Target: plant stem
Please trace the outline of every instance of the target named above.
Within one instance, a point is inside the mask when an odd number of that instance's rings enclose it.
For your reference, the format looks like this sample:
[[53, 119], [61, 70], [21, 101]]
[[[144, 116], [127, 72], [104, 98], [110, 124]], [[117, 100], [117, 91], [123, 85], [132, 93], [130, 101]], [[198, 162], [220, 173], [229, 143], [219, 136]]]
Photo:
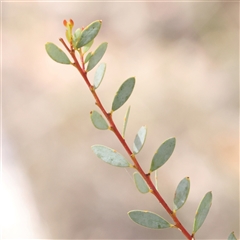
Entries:
[[96, 105], [98, 106], [108, 121], [110, 126], [110, 128], [114, 133], [132, 160], [134, 164], [134, 168], [139, 172], [144, 179], [148, 185], [150, 189], [150, 191], [157, 199], [170, 216], [173, 220], [175, 223], [174, 227], [178, 228], [187, 239], [190, 240], [194, 239], [192, 235], [189, 234], [189, 233], [181, 223], [177, 217], [175, 212], [173, 212], [157, 190], [150, 177], [150, 173], [145, 173], [141, 167], [138, 161], [126, 142], [122, 135], [120, 133], [114, 122], [112, 117], [112, 113], [108, 113], [103, 106], [96, 92], [94, 87], [91, 84], [87, 76], [87, 72], [85, 70], [84, 63], [82, 60], [83, 67], [81, 67], [77, 59], [75, 54], [75, 50], [74, 50], [71, 45], [71, 48], [68, 47], [62, 38], [59, 39], [70, 54], [72, 57], [74, 61], [73, 65], [75, 66], [85, 81], [95, 100]]

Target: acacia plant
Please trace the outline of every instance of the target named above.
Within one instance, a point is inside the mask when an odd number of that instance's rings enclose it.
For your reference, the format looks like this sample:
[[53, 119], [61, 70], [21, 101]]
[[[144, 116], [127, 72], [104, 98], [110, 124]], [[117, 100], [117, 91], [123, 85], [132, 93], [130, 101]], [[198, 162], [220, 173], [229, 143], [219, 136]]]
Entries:
[[[197, 209], [193, 223], [193, 227], [191, 232], [184, 227], [177, 215], [178, 210], [185, 204], [190, 190], [190, 180], [188, 176], [181, 180], [176, 189], [174, 196], [172, 208], [167, 204], [158, 190], [156, 181], [152, 179], [152, 175], [157, 173], [157, 169], [164, 165], [173, 153], [176, 142], [176, 138], [170, 138], [163, 142], [152, 157], [148, 172], [144, 172], [136, 156], [141, 150], [146, 139], [147, 131], [146, 125], [141, 127], [135, 137], [132, 148], [127, 143], [125, 139], [125, 132], [128, 120], [130, 109], [129, 107], [124, 118], [123, 132], [120, 132], [113, 119], [114, 112], [120, 108], [128, 99], [132, 93], [135, 85], [135, 78], [131, 77], [122, 83], [113, 99], [111, 111], [107, 111], [103, 105], [97, 93], [97, 89], [100, 85], [106, 70], [106, 63], [100, 63], [97, 68], [92, 83], [88, 77], [88, 73], [99, 63], [107, 49], [107, 42], [102, 43], [95, 51], [89, 51], [97, 34], [98, 34], [102, 24], [101, 20], [94, 21], [86, 27], [76, 29], [73, 34], [74, 21], [70, 19], [69, 21], [64, 20], [63, 23], [66, 28], [66, 35], [67, 43], [61, 38], [59, 39], [68, 53], [72, 57], [72, 62], [69, 58], [62, 50], [53, 43], [48, 42], [45, 46], [48, 55], [55, 61], [62, 64], [68, 64], [73, 66], [78, 70], [88, 87], [100, 112], [94, 110], [90, 112], [90, 117], [93, 124], [97, 129], [112, 131], [127, 152], [129, 159], [125, 159], [122, 155], [115, 150], [103, 145], [94, 145], [91, 147], [94, 153], [101, 159], [112, 166], [135, 169], [133, 176], [137, 189], [142, 193], [150, 193], [156, 197], [159, 202], [170, 216], [173, 221], [169, 222], [157, 214], [149, 211], [139, 210], [133, 210], [128, 212], [129, 218], [136, 223], [145, 227], [156, 229], [173, 228], [180, 230], [186, 239], [192, 240], [195, 239], [195, 235], [205, 220], [212, 204], [212, 191], [207, 192], [201, 201]], [[227, 238], [234, 240], [236, 238], [233, 232]]]

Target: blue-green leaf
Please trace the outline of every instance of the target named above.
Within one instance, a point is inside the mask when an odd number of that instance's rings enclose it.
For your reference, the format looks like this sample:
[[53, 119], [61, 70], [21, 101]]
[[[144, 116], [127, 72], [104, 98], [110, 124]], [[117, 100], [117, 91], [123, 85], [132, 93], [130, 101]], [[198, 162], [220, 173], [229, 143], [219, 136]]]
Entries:
[[108, 129], [108, 125], [106, 121], [102, 116], [101, 114], [100, 114], [96, 111], [92, 111], [90, 114], [91, 119], [93, 124], [97, 129], [106, 130]]
[[97, 89], [101, 83], [102, 80], [104, 76], [106, 68], [106, 64], [105, 63], [101, 63], [101, 65], [100, 63], [97, 69], [94, 77], [94, 81], [93, 85], [95, 89]]
[[66, 64], [71, 64], [70, 60], [69, 59], [65, 53], [59, 48], [54, 44], [49, 42], [45, 44], [45, 48], [49, 56], [55, 61], [59, 63]]
[[173, 227], [173, 225], [168, 222], [164, 219], [158, 215], [154, 213], [147, 211], [137, 210], [133, 210], [128, 212], [129, 217], [136, 223], [141, 225], [145, 227], [156, 229], [160, 229]]
[[237, 239], [235, 235], [233, 231], [228, 237], [228, 240], [237, 240]]
[[93, 145], [92, 148], [93, 152], [101, 159], [107, 163], [114, 166], [121, 167], [129, 167], [131, 166], [129, 162], [120, 154], [113, 149], [107, 147], [102, 145]]
[[83, 30], [79, 28], [77, 29], [76, 30], [73, 35], [73, 45], [75, 49], [77, 49], [77, 45], [80, 39], [82, 31]]
[[85, 63], [87, 63], [90, 59], [92, 55], [92, 52], [89, 52], [86, 56], [84, 62]]
[[173, 152], [175, 147], [176, 141], [176, 139], [175, 138], [171, 138], [167, 140], [158, 148], [158, 149], [153, 158], [152, 161], [150, 169], [150, 172], [152, 172], [159, 168], [160, 167], [169, 159]]
[[90, 41], [89, 43], [82, 47], [82, 53], [84, 54], [89, 50], [92, 45], [94, 41], [95, 40]]
[[96, 66], [103, 56], [107, 48], [107, 45], [109, 45], [105, 42], [101, 44], [95, 51], [94, 53], [93, 51], [91, 58], [90, 56], [89, 62], [87, 68], [88, 73], [91, 70]]
[[128, 121], [130, 110], [130, 106], [129, 106], [124, 118], [123, 133], [122, 134], [123, 138], [125, 138], [125, 134], [126, 128]]
[[139, 153], [143, 146], [144, 145], [147, 133], [147, 129], [146, 126], [142, 126], [139, 130], [134, 140], [133, 149], [133, 153], [135, 154]]
[[123, 83], [120, 87], [116, 94], [112, 104], [112, 111], [115, 111], [119, 108], [127, 101], [131, 94], [133, 90], [135, 83], [135, 79], [136, 78], [132, 77], [123, 82]]
[[145, 181], [142, 177], [138, 172], [135, 172], [134, 175], [134, 179], [137, 189], [142, 193], [147, 193], [149, 192], [149, 188]]
[[202, 225], [206, 218], [212, 204], [212, 193], [210, 192], [208, 192], [204, 197], [201, 202], [196, 212], [193, 227], [193, 234], [195, 234]]
[[185, 177], [187, 178], [182, 179], [178, 185], [174, 196], [174, 206], [173, 210], [176, 211], [182, 207], [185, 203], [187, 199], [189, 193], [190, 187], [190, 182], [189, 177]]
[[90, 24], [82, 30], [81, 37], [79, 41], [78, 40], [77, 48], [78, 48], [82, 47], [86, 45], [96, 37], [101, 27], [102, 20], [98, 20], [96, 21], [95, 21]]

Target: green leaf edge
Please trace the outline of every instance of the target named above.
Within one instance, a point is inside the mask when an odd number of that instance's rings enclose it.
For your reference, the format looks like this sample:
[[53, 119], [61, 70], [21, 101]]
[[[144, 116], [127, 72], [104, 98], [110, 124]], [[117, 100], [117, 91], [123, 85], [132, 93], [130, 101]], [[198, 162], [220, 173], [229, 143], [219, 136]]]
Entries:
[[[53, 43], [52, 42], [48, 42], [45, 44], [45, 48], [47, 53], [51, 59], [59, 63], [64, 64], [71, 64], [71, 62], [68, 57], [62, 49], [61, 49]], [[62, 59], [61, 61], [57, 59], [57, 58], [56, 54], [54, 54], [52, 53], [50, 48], [53, 47], [55, 48], [55, 51], [58, 51], [57, 56], [58, 54], [62, 55], [60, 56]]]
[[[194, 220], [193, 227], [193, 234], [195, 234], [200, 228], [203, 224], [206, 219], [207, 216], [209, 212], [210, 208], [212, 204], [212, 192], [210, 191], [211, 192], [207, 192], [201, 201], [197, 209]], [[199, 217], [199, 209], [200, 211], [202, 207], [204, 203], [204, 202], [207, 197], [210, 197], [210, 201], [211, 200], [208, 204], [208, 206], [207, 211], [205, 217], [201, 220], [200, 224], [196, 225], [197, 221]]]
[[86, 56], [84, 61], [85, 65], [90, 59], [92, 55], [92, 52], [89, 52]]
[[[91, 23], [82, 30], [81, 36], [77, 44], [76, 44], [77, 49], [82, 47], [86, 45], [94, 39], [98, 34], [100, 30], [102, 23], [102, 21], [101, 20], [97, 20]], [[90, 30], [91, 27], [93, 27], [93, 25], [96, 25], [98, 29], [96, 32], [93, 36], [93, 37], [89, 39], [84, 41], [84, 37], [85, 39], [87, 35], [85, 34], [87, 33], [86, 32]], [[89, 34], [88, 32], [87, 34]]]
[[[108, 44], [107, 42], [103, 42], [103, 43], [99, 45], [97, 49], [93, 52], [89, 60], [86, 71], [88, 72], [90, 71], [97, 65], [104, 55], [107, 49]], [[99, 52], [102, 54], [98, 55], [100, 53]], [[102, 52], [99, 51], [104, 51]]]
[[[147, 127], [146, 126], [142, 126], [139, 130], [135, 137], [133, 145], [133, 152], [134, 154], [138, 154], [142, 149], [145, 143], [147, 135]], [[137, 138], [139, 132], [143, 127], [145, 129], [145, 133], [144, 140], [139, 150], [138, 148], [137, 151], [134, 150], [135, 142]]]
[[130, 112], [131, 106], [129, 106], [124, 118], [124, 122], [123, 129], [122, 137], [125, 138], [125, 134], [127, 125]]
[[[133, 174], [134, 178], [134, 181], [136, 186], [139, 191], [140, 192], [144, 194], [149, 192], [150, 190], [146, 182], [143, 178], [138, 172], [134, 172]], [[141, 185], [143, 186], [140, 186]]]
[[[101, 63], [99, 64], [94, 76], [94, 81], [93, 85], [94, 89], [97, 89], [100, 85], [104, 77], [106, 70], [106, 65], [105, 63]], [[98, 70], [99, 72], [99, 68], [101, 67], [104, 66], [104, 69], [101, 77], [99, 81], [97, 81], [98, 79], [96, 81]]]
[[[123, 82], [118, 90], [115, 95], [112, 105], [112, 112], [115, 111], [124, 105], [127, 101], [131, 95], [133, 91], [135, 85], [136, 79], [135, 81], [135, 77], [131, 77], [129, 78]], [[132, 87], [131, 89], [126, 96], [126, 97], [125, 101], [120, 104], [117, 104], [118, 98], [119, 98], [119, 94], [121, 94], [122, 89], [126, 83], [131, 81], [132, 83]]]
[[[149, 211], [143, 210], [132, 210], [128, 212], [128, 215], [133, 222], [135, 222], [135, 223], [147, 228], [156, 229], [160, 230], [161, 229], [176, 227], [174, 225], [170, 223], [166, 220], [157, 214]], [[148, 213], [153, 215], [159, 218], [165, 222], [165, 223], [169, 225], [166, 227], [159, 228], [151, 227], [141, 224], [133, 219], [131, 215], [134, 212], [140, 212], [144, 214], [147, 214]]]
[[[157, 169], [161, 167], [168, 161], [172, 154], [175, 148], [176, 144], [176, 138], [174, 137], [172, 138], [170, 138], [163, 142], [157, 150], [153, 157], [150, 168], [150, 172], [149, 170], [150, 173], [157, 170]], [[155, 158], [160, 149], [163, 145], [164, 144], [169, 141], [171, 140], [174, 140], [174, 145], [170, 155], [168, 157], [162, 164], [154, 168], [153, 163], [154, 165], [155, 159]]]
[[228, 239], [226, 240], [237, 240], [236, 236], [235, 235], [233, 231], [228, 237]]
[[82, 30], [83, 29], [80, 28], [76, 29], [73, 35], [73, 43], [74, 49], [78, 50], [77, 49], [77, 45], [81, 37], [82, 31]]
[[[105, 162], [113, 166], [120, 167], [132, 167], [132, 165], [119, 153], [113, 149], [103, 145], [95, 145], [91, 146], [91, 147], [96, 156]], [[123, 165], [117, 165], [110, 163], [112, 162], [106, 161], [104, 158], [106, 157], [102, 157], [97, 154], [94, 150], [95, 147], [103, 147], [108, 150], [112, 152], [112, 153], [120, 156], [123, 160]]]
[[[105, 130], [109, 129], [108, 123], [106, 121], [101, 114], [94, 110], [90, 112], [90, 117], [93, 124], [96, 128], [101, 130]], [[94, 117], [94, 115], [98, 117], [100, 119], [101, 123], [100, 125], [103, 125], [102, 129], [99, 125], [100, 124], [96, 122], [93, 117]]]
[[91, 47], [94, 41], [94, 40], [90, 41], [89, 43], [82, 47], [82, 54], [85, 54]]
[[[189, 194], [190, 190], [190, 181], [189, 177], [186, 177], [182, 179], [179, 183], [176, 189], [174, 196], [174, 205], [173, 210], [176, 211], [180, 209], [185, 204]], [[185, 197], [184, 202], [181, 202], [183, 203], [179, 206], [176, 205], [175, 200], [177, 196], [177, 192], [180, 186], [180, 184], [185, 180], [187, 180], [188, 184], [188, 191]]]

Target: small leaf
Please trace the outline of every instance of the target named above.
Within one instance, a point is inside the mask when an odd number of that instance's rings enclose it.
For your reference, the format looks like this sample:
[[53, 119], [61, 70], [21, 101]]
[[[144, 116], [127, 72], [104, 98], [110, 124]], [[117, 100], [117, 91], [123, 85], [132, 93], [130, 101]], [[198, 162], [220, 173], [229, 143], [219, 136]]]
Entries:
[[93, 85], [95, 89], [97, 89], [101, 83], [102, 80], [104, 76], [106, 68], [106, 64], [105, 63], [101, 63], [101, 65], [100, 63], [96, 71], [94, 78], [94, 83]]
[[145, 181], [142, 177], [138, 172], [135, 172], [134, 174], [134, 178], [137, 189], [142, 193], [147, 193], [149, 192], [149, 188]]
[[208, 213], [210, 209], [212, 202], [212, 193], [210, 192], [208, 192], [204, 197], [201, 202], [199, 206], [195, 215], [195, 217], [193, 227], [193, 234], [195, 234], [202, 225], [205, 220]]
[[112, 104], [112, 111], [116, 111], [119, 108], [127, 101], [131, 94], [133, 90], [135, 83], [135, 79], [136, 78], [132, 77], [123, 82], [123, 83], [120, 87], [117, 93], [116, 94]]
[[91, 119], [93, 124], [97, 129], [106, 130], [108, 129], [108, 125], [106, 121], [102, 116], [101, 114], [100, 114], [96, 111], [92, 111], [90, 114]]
[[82, 47], [82, 53], [84, 54], [89, 50], [92, 45], [94, 41], [95, 40], [90, 41], [89, 43]]
[[190, 184], [189, 177], [185, 177], [187, 178], [182, 179], [178, 185], [174, 196], [174, 211], [175, 211], [181, 208], [185, 203], [187, 199], [189, 192], [190, 188]]
[[131, 166], [127, 160], [120, 154], [113, 149], [107, 147], [102, 145], [95, 145], [91, 147], [93, 148], [92, 149], [97, 156], [104, 161], [109, 164], [114, 166], [121, 167], [129, 167]]
[[83, 30], [79, 28], [77, 29], [76, 30], [73, 35], [73, 45], [75, 49], [77, 49], [77, 45], [80, 39], [82, 31]]
[[85, 63], [87, 63], [90, 59], [92, 55], [92, 53], [90, 51], [85, 58], [84, 64]]
[[86, 45], [96, 37], [101, 27], [102, 20], [98, 20], [93, 22], [83, 29], [80, 40], [79, 41], [77, 45], [77, 48], [80, 48]]
[[144, 145], [147, 133], [147, 129], [146, 126], [142, 126], [139, 130], [134, 140], [133, 149], [133, 153], [135, 154], [139, 153], [143, 146]]
[[124, 139], [125, 137], [125, 133], [127, 124], [130, 111], [130, 106], [129, 106], [125, 116], [124, 119], [123, 133], [122, 135]]
[[59, 63], [66, 64], [71, 64], [70, 60], [69, 59], [65, 53], [59, 48], [54, 44], [49, 42], [45, 44], [45, 48], [49, 56], [55, 61]]
[[235, 237], [234, 232], [233, 232], [228, 236], [228, 240], [237, 240], [236, 235]]
[[171, 138], [167, 140], [158, 148], [158, 149], [153, 158], [152, 161], [150, 169], [150, 172], [152, 172], [159, 168], [160, 167], [169, 159], [172, 154], [175, 147], [176, 141], [176, 139], [175, 138]]
[[173, 225], [168, 222], [164, 219], [158, 215], [154, 213], [148, 211], [134, 210], [128, 212], [129, 217], [136, 223], [141, 225], [145, 227], [156, 229], [160, 229], [173, 227]]
[[87, 67], [87, 71], [90, 71], [91, 70], [96, 66], [103, 56], [107, 48], [107, 45], [109, 45], [105, 42], [101, 44], [95, 51], [94, 53], [93, 51], [91, 58], [90, 57], [88, 65]]

